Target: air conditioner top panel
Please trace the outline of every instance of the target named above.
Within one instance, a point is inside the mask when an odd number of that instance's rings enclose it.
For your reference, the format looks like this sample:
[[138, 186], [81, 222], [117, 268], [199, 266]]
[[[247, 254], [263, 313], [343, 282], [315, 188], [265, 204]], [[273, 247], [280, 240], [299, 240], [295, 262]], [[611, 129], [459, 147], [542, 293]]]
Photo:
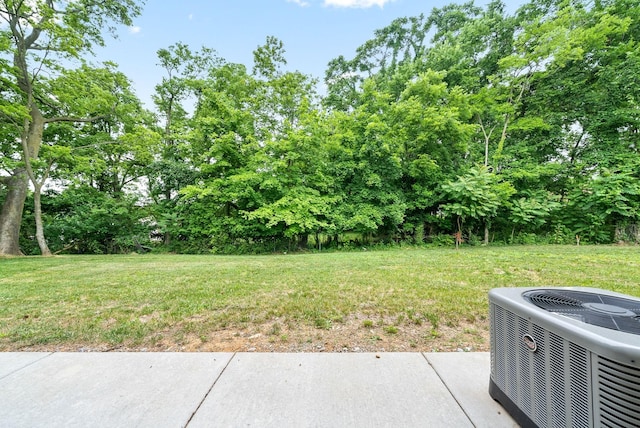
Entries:
[[497, 288], [489, 291], [489, 301], [498, 305], [570, 341], [599, 354], [635, 365], [640, 365], [640, 299], [634, 297], [597, 288], [576, 287], [516, 288]]
[[608, 294], [575, 290], [557, 289], [539, 289], [521, 293], [525, 300], [544, 310], [575, 319], [579, 321], [613, 330], [640, 335], [640, 300], [628, 297], [621, 297]]

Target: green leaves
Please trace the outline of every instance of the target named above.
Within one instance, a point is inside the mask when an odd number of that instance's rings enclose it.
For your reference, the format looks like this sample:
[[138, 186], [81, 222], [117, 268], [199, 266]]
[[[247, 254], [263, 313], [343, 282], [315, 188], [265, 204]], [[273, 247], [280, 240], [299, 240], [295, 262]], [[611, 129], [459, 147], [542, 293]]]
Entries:
[[49, 237], [52, 250], [60, 250], [66, 247], [73, 247], [76, 253], [111, 253], [133, 251], [138, 250], [138, 245], [148, 243], [149, 230], [146, 224], [140, 220], [147, 214], [137, 205], [136, 197], [115, 197], [88, 186], [69, 187], [59, 195], [49, 195], [43, 199], [46, 209], [46, 232]]
[[328, 232], [336, 228], [332, 222], [332, 213], [339, 198], [321, 194], [316, 190], [304, 187], [295, 187], [288, 190], [282, 197], [271, 204], [263, 206], [246, 214], [249, 220], [255, 220], [265, 223], [268, 228], [283, 227], [284, 236], [288, 238], [315, 233], [320, 231]]
[[[111, 24], [128, 23], [139, 11], [132, 0], [47, 2], [5, 2], [5, 20], [13, 11], [25, 34], [15, 35], [10, 24], [0, 30], [0, 163], [2, 182], [27, 161], [36, 179], [48, 176], [93, 187], [118, 202], [103, 201], [121, 217], [125, 195], [144, 193], [165, 246], [178, 251], [242, 251], [251, 246], [272, 251], [296, 245], [305, 246], [310, 236], [335, 242], [347, 235], [367, 240], [428, 242], [463, 219], [469, 237], [492, 226], [496, 241], [513, 242], [516, 229], [525, 237], [577, 233], [590, 242], [608, 242], [639, 222], [638, 147], [640, 84], [640, 8], [630, 0], [584, 1], [530, 1], [511, 16], [499, 0], [479, 8], [471, 3], [435, 8], [430, 15], [395, 19], [355, 50], [353, 58], [339, 57], [329, 62], [322, 107], [314, 78], [287, 70], [284, 43], [271, 35], [254, 52], [253, 69], [224, 61], [210, 48], [195, 50], [180, 42], [156, 52], [164, 75], [154, 98], [159, 119], [142, 108], [127, 80], [113, 64], [69, 68], [59, 57], [82, 58]], [[107, 215], [98, 208], [81, 218], [90, 223]], [[23, 160], [23, 138], [32, 157]], [[42, 39], [48, 41], [53, 51], [45, 53]], [[26, 36], [21, 45], [14, 43], [18, 36]]]
[[562, 205], [548, 195], [539, 194], [531, 197], [522, 197], [511, 202], [509, 217], [510, 221], [515, 225], [527, 227], [534, 231], [545, 224], [550, 215]]
[[499, 208], [505, 205], [509, 198], [515, 191], [512, 185], [507, 182], [501, 182], [497, 176], [489, 171], [485, 168], [471, 168], [468, 173], [460, 177], [455, 181], [449, 182], [441, 185], [446, 197], [452, 201], [441, 206], [445, 212], [450, 213], [462, 218], [469, 217], [475, 219], [487, 219], [493, 217], [497, 214]]
[[254, 63], [253, 74], [257, 76], [269, 79], [273, 79], [277, 77], [281, 74], [280, 68], [286, 64], [284, 45], [282, 41], [273, 36], [268, 36], [264, 45], [258, 47], [254, 52]]

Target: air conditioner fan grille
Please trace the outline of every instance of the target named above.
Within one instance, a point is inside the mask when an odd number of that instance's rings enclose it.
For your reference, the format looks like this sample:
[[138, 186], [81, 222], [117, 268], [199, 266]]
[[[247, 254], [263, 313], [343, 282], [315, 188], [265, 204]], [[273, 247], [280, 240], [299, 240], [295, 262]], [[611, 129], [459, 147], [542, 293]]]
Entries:
[[596, 293], [573, 290], [551, 289], [540, 289], [524, 292], [522, 297], [539, 308], [593, 325], [628, 333], [640, 335], [640, 300], [636, 300]]
[[567, 308], [580, 307], [583, 305], [580, 301], [563, 296], [554, 294], [547, 292], [538, 292], [534, 293], [531, 293], [527, 296], [531, 302], [542, 308]]

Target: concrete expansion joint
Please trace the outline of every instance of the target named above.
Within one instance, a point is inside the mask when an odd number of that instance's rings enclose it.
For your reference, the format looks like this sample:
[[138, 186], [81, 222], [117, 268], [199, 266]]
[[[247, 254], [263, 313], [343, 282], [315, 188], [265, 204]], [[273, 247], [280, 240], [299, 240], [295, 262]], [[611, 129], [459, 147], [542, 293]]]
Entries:
[[436, 366], [433, 365], [426, 354], [423, 351], [421, 354], [428, 364], [433, 370], [442, 383], [442, 384], [446, 389], [460, 408], [471, 424], [475, 428], [477, 428], [471, 417], [465, 409], [465, 406], [461, 403], [456, 395], [455, 391], [450, 388]]
[[10, 371], [4, 375], [0, 374], [0, 381], [20, 371], [25, 369], [30, 366], [39, 362], [48, 357], [49, 357], [54, 354], [54, 352], [50, 352], [45, 354], [40, 358], [33, 361], [29, 362], [22, 366], [17, 367], [15, 370]]
[[193, 419], [196, 414], [203, 404], [215, 386], [218, 381], [222, 376], [225, 372], [230, 363], [232, 362], [235, 357], [237, 353], [233, 353], [227, 362], [218, 375], [214, 380], [210, 387], [199, 403], [195, 410], [194, 410], [184, 426], [184, 428], [187, 428]]

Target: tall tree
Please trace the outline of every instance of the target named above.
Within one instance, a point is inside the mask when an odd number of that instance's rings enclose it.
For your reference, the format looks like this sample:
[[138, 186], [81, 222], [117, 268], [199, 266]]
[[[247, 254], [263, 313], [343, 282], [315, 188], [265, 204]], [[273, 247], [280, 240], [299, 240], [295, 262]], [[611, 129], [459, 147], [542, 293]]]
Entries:
[[326, 106], [332, 109], [348, 111], [358, 105], [358, 91], [362, 91], [362, 86], [365, 80], [374, 77], [380, 82], [384, 82], [391, 78], [402, 67], [419, 62], [427, 47], [427, 35], [430, 23], [423, 15], [413, 17], [403, 17], [395, 19], [387, 26], [374, 32], [374, 37], [357, 48], [354, 59], [348, 60], [341, 56], [330, 61], [325, 76], [325, 82], [327, 86], [327, 94], [323, 101]]
[[212, 247], [221, 250], [223, 246], [233, 243], [236, 238], [253, 237], [260, 234], [256, 230], [261, 228], [254, 222], [247, 222], [243, 216], [243, 211], [256, 207], [261, 196], [255, 191], [258, 181], [257, 166], [252, 165], [254, 155], [260, 148], [256, 126], [256, 103], [258, 99], [258, 84], [253, 76], [247, 73], [246, 66], [226, 63], [209, 70], [207, 77], [202, 83], [201, 95], [194, 114], [189, 140], [190, 154], [197, 176], [193, 183], [181, 189], [176, 205], [177, 218], [173, 219], [172, 233], [174, 237], [173, 245], [185, 251], [194, 252], [208, 251]]
[[21, 164], [16, 166], [9, 177], [3, 180], [8, 188], [0, 215], [0, 255], [16, 255], [20, 253], [18, 240], [24, 205], [26, 199], [29, 179], [27, 172], [29, 163], [39, 157], [43, 134], [47, 124], [55, 122], [90, 120], [90, 111], [82, 117], [67, 116], [63, 111], [48, 110], [51, 100], [46, 91], [46, 81], [49, 77], [58, 75], [65, 65], [91, 51], [92, 46], [104, 44], [103, 33], [105, 28], [115, 35], [114, 24], [130, 24], [132, 18], [140, 14], [140, 8], [136, 0], [71, 0], [63, 1], [47, 0], [35, 2], [0, 0], [0, 19], [6, 23], [0, 31], [2, 43], [10, 58], [11, 66], [4, 65], [1, 69], [3, 81], [11, 92], [11, 98], [16, 104], [0, 104], [0, 114], [6, 122], [19, 129], [21, 148], [15, 155], [21, 159]]
[[193, 112], [203, 100], [205, 83], [213, 69], [222, 66], [222, 61], [211, 48], [203, 47], [197, 52], [183, 43], [177, 43], [165, 49], [160, 49], [157, 53], [159, 65], [165, 72], [161, 82], [155, 87], [154, 102], [163, 122], [162, 143], [160, 150], [150, 168], [149, 175], [149, 192], [155, 203], [154, 212], [165, 245], [171, 245], [171, 234], [169, 230], [176, 219], [175, 208], [180, 190], [193, 182], [197, 174], [187, 136], [193, 128]]
[[440, 202], [439, 187], [441, 183], [454, 178], [465, 165], [465, 158], [476, 127], [469, 123], [472, 111], [469, 103], [470, 97], [459, 87], [449, 88], [444, 81], [445, 72], [426, 71], [408, 83], [402, 92], [399, 101], [394, 104], [390, 114], [393, 130], [390, 138], [396, 140], [401, 150], [403, 173], [402, 184], [408, 207], [405, 231], [411, 233], [411, 229], [423, 230], [426, 221], [434, 218]]
[[68, 117], [80, 117], [90, 111], [94, 118], [87, 122], [73, 122], [61, 121], [49, 123], [44, 130], [41, 149], [39, 157], [27, 163], [27, 171], [33, 187], [34, 212], [37, 240], [43, 255], [50, 253], [44, 235], [45, 228], [42, 221], [41, 192], [49, 176], [58, 180], [56, 188], [62, 189], [69, 183], [85, 183], [116, 197], [120, 197], [126, 187], [133, 189], [138, 187], [129, 185], [144, 174], [154, 152], [157, 140], [153, 127], [153, 116], [142, 109], [141, 103], [131, 89], [129, 80], [110, 63], [98, 68], [84, 65], [74, 70], [65, 70], [57, 77], [48, 81], [47, 92], [52, 96], [46, 111], [64, 111]]
[[379, 89], [373, 79], [367, 79], [364, 83], [359, 106], [352, 113], [334, 111], [331, 120], [333, 130], [330, 137], [332, 141], [332, 164], [330, 169], [337, 182], [337, 195], [342, 199], [335, 211], [337, 231], [341, 233], [348, 232], [358, 233], [366, 237], [378, 235], [387, 238], [393, 236], [402, 222], [407, 208], [407, 204], [401, 188], [402, 170], [402, 156], [399, 139], [393, 137], [393, 129], [389, 120], [392, 107], [390, 94]]

